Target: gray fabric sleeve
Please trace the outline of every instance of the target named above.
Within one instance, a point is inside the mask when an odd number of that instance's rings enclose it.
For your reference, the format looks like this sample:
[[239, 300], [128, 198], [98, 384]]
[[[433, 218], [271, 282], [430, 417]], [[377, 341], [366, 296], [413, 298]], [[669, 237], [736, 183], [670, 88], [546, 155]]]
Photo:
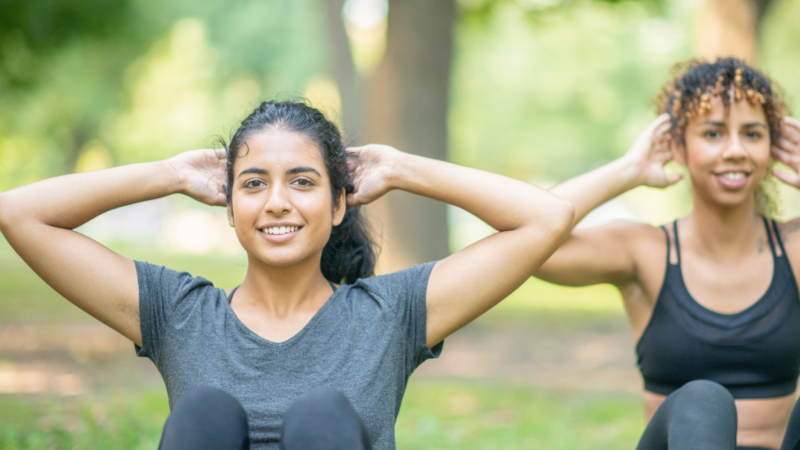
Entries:
[[[135, 349], [138, 356], [151, 358], [158, 368], [159, 359], [170, 317], [178, 306], [191, 295], [195, 287], [212, 284], [201, 277], [193, 277], [185, 272], [178, 272], [165, 267], [135, 260], [138, 281], [140, 322], [142, 337], [142, 348], [135, 344]], [[197, 299], [191, 298], [189, 303]]]
[[427, 312], [426, 297], [429, 278], [432, 270], [437, 262], [430, 262], [400, 271], [363, 280], [364, 284], [368, 284], [370, 289], [379, 294], [394, 310], [399, 321], [399, 325], [406, 334], [406, 346], [405, 351], [406, 371], [407, 377], [424, 361], [431, 358], [438, 358], [443, 348], [443, 341], [431, 348], [427, 344]]

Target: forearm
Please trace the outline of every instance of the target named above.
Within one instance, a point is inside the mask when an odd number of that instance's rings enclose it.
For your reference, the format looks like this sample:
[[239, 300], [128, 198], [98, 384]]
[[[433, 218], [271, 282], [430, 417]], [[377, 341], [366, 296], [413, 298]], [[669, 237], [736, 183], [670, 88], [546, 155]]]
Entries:
[[574, 224], [578, 223], [590, 212], [604, 203], [641, 184], [637, 179], [640, 169], [636, 167], [634, 163], [623, 157], [594, 170], [571, 179], [550, 189], [551, 192], [571, 202], [575, 209]]
[[572, 215], [572, 208], [567, 202], [545, 190], [511, 178], [405, 153], [399, 160], [395, 167], [391, 183], [393, 187], [441, 201], [461, 208], [475, 215], [498, 231], [507, 231], [535, 224], [547, 223], [557, 225], [561, 220]]
[[73, 229], [101, 214], [115, 208], [168, 195], [180, 191], [178, 176], [165, 160], [160, 162], [137, 164], [90, 172], [67, 175], [41, 181], [17, 188], [0, 194], [0, 224], [4, 232], [14, 224], [32, 220], [59, 228]]

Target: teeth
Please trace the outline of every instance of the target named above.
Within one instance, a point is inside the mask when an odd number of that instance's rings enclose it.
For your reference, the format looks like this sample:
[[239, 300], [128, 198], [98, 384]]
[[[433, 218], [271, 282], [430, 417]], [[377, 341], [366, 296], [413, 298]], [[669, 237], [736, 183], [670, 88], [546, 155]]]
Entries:
[[290, 233], [298, 230], [300, 228], [296, 226], [283, 226], [281, 227], [271, 227], [262, 229], [261, 231], [268, 234], [276, 235], [280, 235]]
[[742, 172], [727, 172], [723, 174], [722, 173], [723, 179], [724, 178], [730, 181], [738, 181], [744, 178], [745, 174]]

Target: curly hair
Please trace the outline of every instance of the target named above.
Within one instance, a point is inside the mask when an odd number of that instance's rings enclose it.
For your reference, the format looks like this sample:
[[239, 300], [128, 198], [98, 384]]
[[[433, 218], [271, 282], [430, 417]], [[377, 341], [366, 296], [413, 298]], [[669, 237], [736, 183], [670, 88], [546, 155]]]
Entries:
[[[354, 191], [352, 176], [347, 167], [347, 151], [340, 132], [335, 123], [327, 119], [321, 111], [302, 102], [284, 101], [267, 101], [260, 104], [251, 114], [246, 117], [228, 142], [222, 142], [226, 150], [227, 164], [227, 203], [232, 206], [232, 188], [234, 177], [234, 166], [241, 148], [246, 146], [246, 140], [255, 134], [272, 127], [304, 134], [320, 149], [330, 180], [332, 199], [338, 203], [343, 188], [347, 195]], [[348, 207], [341, 224], [333, 227], [330, 238], [323, 250], [321, 261], [321, 270], [326, 279], [332, 282], [350, 284], [361, 278], [373, 276], [377, 258], [377, 247], [370, 234], [358, 207]]]
[[655, 100], [660, 114], [667, 113], [670, 119], [672, 140], [679, 145], [685, 145], [685, 131], [690, 119], [708, 114], [711, 109], [711, 98], [720, 97], [727, 113], [731, 104], [731, 93], [735, 103], [746, 99], [750, 104], [762, 106], [766, 116], [770, 133], [771, 142], [776, 142], [781, 136], [781, 119], [790, 112], [782, 99], [780, 88], [765, 75], [737, 58], [718, 58], [715, 62], [693, 59], [676, 64], [672, 69], [673, 79], [665, 84]]
[[[670, 139], [679, 146], [685, 146], [685, 136], [686, 128], [690, 120], [710, 113], [712, 97], [718, 97], [722, 100], [726, 113], [730, 110], [731, 100], [737, 102], [745, 100], [752, 105], [761, 105], [767, 119], [771, 143], [777, 142], [781, 136], [781, 125], [783, 117], [789, 114], [789, 110], [782, 98], [781, 89], [764, 74], [737, 58], [718, 58], [715, 62], [693, 59], [676, 64], [672, 67], [673, 79], [666, 83], [655, 99], [659, 114], [668, 114], [670, 122]], [[758, 210], [764, 215], [773, 216], [777, 213], [777, 207], [766, 191], [763, 184], [755, 191]]]

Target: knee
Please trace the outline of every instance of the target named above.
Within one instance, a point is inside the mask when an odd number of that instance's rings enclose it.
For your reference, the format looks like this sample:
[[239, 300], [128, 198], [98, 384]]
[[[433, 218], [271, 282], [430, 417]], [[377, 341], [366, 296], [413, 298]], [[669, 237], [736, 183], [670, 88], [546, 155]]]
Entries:
[[674, 393], [677, 410], [687, 413], [685, 417], [695, 419], [701, 418], [716, 417], [724, 420], [729, 419], [736, 420], [736, 408], [734, 399], [730, 392], [717, 382], [706, 380], [695, 380], [686, 384]]
[[734, 404], [734, 399], [730, 392], [723, 386], [716, 382], [708, 380], [695, 380], [687, 383], [674, 393], [678, 396], [695, 401], [699, 403], [708, 404]]
[[217, 415], [222, 415], [246, 420], [246, 412], [240, 403], [234, 397], [223, 390], [212, 386], [198, 386], [187, 389], [180, 398], [173, 409], [172, 414], [182, 410], [195, 411], [205, 411]]
[[174, 406], [164, 428], [159, 449], [163, 450], [202, 449], [246, 449], [249, 445], [249, 433], [246, 413], [243, 407], [233, 396], [218, 388], [206, 386], [187, 389]]

